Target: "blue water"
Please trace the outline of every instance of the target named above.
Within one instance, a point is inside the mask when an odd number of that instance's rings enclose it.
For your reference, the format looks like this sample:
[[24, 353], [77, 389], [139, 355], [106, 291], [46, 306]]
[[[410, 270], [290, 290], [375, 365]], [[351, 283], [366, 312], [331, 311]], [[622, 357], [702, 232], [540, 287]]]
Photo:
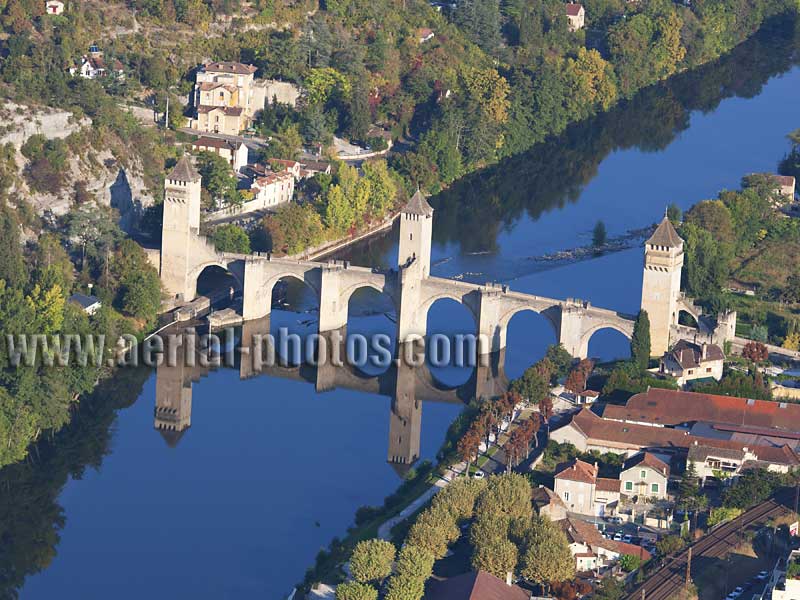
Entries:
[[[339, 389], [317, 395], [312, 384], [266, 377], [240, 381], [235, 370], [220, 370], [193, 384], [193, 425], [175, 448], [169, 448], [153, 428], [155, 377], [150, 378], [136, 404], [118, 415], [112, 452], [80, 481], [69, 480], [59, 499], [67, 519], [52, 562], [26, 582], [20, 596], [32, 599], [60, 597], [91, 598], [277, 598], [289, 592], [331, 537], [344, 535], [359, 505], [378, 504], [399, 485], [399, 477], [386, 461], [390, 397]], [[526, 258], [588, 244], [594, 224], [602, 218], [611, 236], [656, 222], [671, 201], [685, 208], [701, 199], [714, 197], [721, 188], [736, 188], [742, 175], [756, 171], [773, 171], [788, 147], [786, 133], [798, 126], [796, 97], [800, 89], [800, 69], [796, 68], [772, 78], [755, 98], [728, 98], [709, 113], [692, 112], [688, 126], [661, 151], [649, 152], [634, 147], [613, 151], [600, 162], [595, 176], [577, 193], [577, 201], [564, 201], [534, 219], [524, 213], [499, 231], [493, 253], [480, 255], [463, 253], [460, 241], [434, 245], [434, 276], [508, 281], [512, 289], [560, 298], [581, 297], [596, 305], [631, 313], [638, 309], [641, 291], [642, 249], [636, 248], [548, 270], [526, 269]], [[538, 359], [556, 336], [541, 316], [523, 312], [510, 323], [505, 368], [512, 378]], [[434, 457], [447, 427], [461, 409], [456, 405], [424, 402], [422, 412], [421, 456]], [[444, 301], [435, 303], [428, 316], [431, 329], [449, 330], [475, 327], [465, 308]], [[590, 354], [604, 359], [628, 355], [628, 342], [615, 331], [599, 331], [590, 342]], [[393, 332], [392, 322], [380, 314], [355, 318], [349, 330]], [[314, 312], [303, 314], [273, 313], [273, 321], [313, 330]], [[394, 243], [387, 242], [372, 262], [390, 264], [397, 258]], [[465, 382], [470, 373], [450, 370], [435, 375], [453, 386]]]

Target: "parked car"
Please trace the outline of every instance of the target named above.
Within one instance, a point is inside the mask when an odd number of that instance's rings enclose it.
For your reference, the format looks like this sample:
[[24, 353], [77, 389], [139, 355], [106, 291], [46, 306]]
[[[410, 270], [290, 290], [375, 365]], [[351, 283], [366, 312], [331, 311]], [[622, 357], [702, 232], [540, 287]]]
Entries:
[[614, 516], [612, 517], [608, 517], [607, 519], [610, 523], [618, 525], [621, 525], [623, 522], [622, 518], [618, 516]]
[[485, 474], [482, 470], [478, 470], [473, 474], [473, 478], [477, 479], [481, 479], [485, 478]]
[[768, 579], [769, 577], [769, 572], [767, 571], [760, 571], [756, 577], [757, 582], [758, 581], [764, 581]]
[[622, 541], [623, 536], [621, 532], [616, 532], [613, 537], [613, 540], [616, 541]]
[[622, 541], [626, 543], [631, 543], [632, 541], [632, 537], [630, 534], [626, 534], [622, 537]]

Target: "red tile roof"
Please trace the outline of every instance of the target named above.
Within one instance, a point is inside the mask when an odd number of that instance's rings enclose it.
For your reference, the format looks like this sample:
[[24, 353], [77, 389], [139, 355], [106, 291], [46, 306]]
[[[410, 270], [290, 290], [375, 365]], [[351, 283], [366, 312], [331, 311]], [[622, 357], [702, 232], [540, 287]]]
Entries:
[[773, 435], [780, 435], [780, 431], [797, 432], [800, 428], [800, 404], [783, 403], [726, 396], [652, 388], [645, 392], [632, 396], [625, 406], [608, 405], [603, 412], [604, 418], [618, 420], [649, 423], [667, 426], [696, 421], [753, 427], [769, 428], [773, 430]]
[[666, 215], [664, 217], [650, 238], [646, 242], [647, 245], [663, 246], [668, 247], [679, 247], [683, 242], [683, 241]]
[[432, 580], [428, 585], [424, 600], [529, 600], [530, 594], [516, 585], [508, 585], [502, 580], [484, 571], [465, 573], [442, 581]]
[[572, 416], [570, 422], [564, 427], [572, 427], [584, 435], [590, 445], [627, 450], [638, 450], [646, 448], [667, 448], [686, 449], [696, 442], [702, 445], [720, 448], [740, 449], [745, 445], [758, 456], [759, 460], [776, 464], [795, 466], [800, 464], [800, 458], [787, 446], [781, 447], [745, 444], [731, 440], [714, 439], [691, 435], [687, 432], [666, 427], [656, 427], [610, 420], [600, 417], [587, 408]]
[[588, 483], [595, 483], [597, 476], [597, 469], [595, 466], [578, 459], [559, 464], [556, 469], [554, 477], [558, 479]]
[[620, 489], [620, 480], [616, 479], [604, 478], [599, 478], [599, 476], [596, 480], [596, 491], [615, 492], [619, 493]]
[[668, 478], [670, 469], [668, 464], [658, 458], [653, 454], [649, 452], [642, 452], [625, 461], [623, 468], [624, 471], [637, 466], [642, 465], [649, 467]]
[[572, 16], [578, 16], [582, 8], [583, 8], [581, 4], [575, 3], [567, 3], [566, 5], [567, 15]]

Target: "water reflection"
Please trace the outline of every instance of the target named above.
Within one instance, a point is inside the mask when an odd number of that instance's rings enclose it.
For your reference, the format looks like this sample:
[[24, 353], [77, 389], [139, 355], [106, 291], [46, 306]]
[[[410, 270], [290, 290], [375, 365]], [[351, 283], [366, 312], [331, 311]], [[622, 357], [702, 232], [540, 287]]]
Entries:
[[[236, 334], [236, 347], [234, 368], [238, 369], [240, 379], [259, 377], [274, 377], [312, 384], [318, 393], [343, 389], [392, 398], [388, 418], [387, 460], [400, 476], [404, 476], [419, 458], [423, 402], [466, 404], [472, 400], [496, 396], [507, 390], [509, 382], [504, 371], [505, 351], [486, 356], [471, 372], [471, 376], [464, 384], [455, 386], [444, 383], [448, 367], [431, 369], [427, 363], [417, 366], [396, 358], [387, 369], [378, 375], [368, 373], [345, 360], [341, 365], [318, 355], [316, 365], [306, 362], [293, 366], [275, 348], [258, 347], [269, 343], [270, 322], [270, 317], [245, 323]], [[192, 425], [192, 394], [194, 385], [202, 385], [201, 379], [223, 362], [220, 354], [231, 348], [211, 348], [205, 356], [196, 345], [183, 343], [173, 349], [175, 360], [164, 360], [157, 368], [154, 425], [169, 447], [175, 447]], [[346, 356], [346, 331], [325, 333], [325, 346], [331, 355]], [[272, 351], [280, 358], [275, 365], [262, 365], [262, 358]], [[195, 328], [171, 331], [175, 339], [182, 339], [179, 335]], [[395, 347], [395, 356], [404, 356], [404, 349]], [[187, 353], [195, 353], [195, 357], [188, 357]]]

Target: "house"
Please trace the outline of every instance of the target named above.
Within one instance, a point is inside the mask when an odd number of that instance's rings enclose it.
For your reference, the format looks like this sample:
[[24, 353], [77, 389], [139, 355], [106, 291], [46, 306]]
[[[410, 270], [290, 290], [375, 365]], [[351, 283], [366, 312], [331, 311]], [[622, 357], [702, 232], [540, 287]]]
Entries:
[[598, 391], [592, 390], [587, 389], [573, 395], [574, 403], [578, 405], [584, 405], [593, 404], [598, 398], [600, 394]]
[[431, 40], [435, 37], [435, 33], [429, 28], [419, 28], [417, 31], [417, 37], [420, 44], [427, 42]]
[[198, 106], [196, 117], [192, 123], [193, 128], [203, 131], [223, 134], [235, 136], [242, 130], [246, 128], [247, 119], [244, 115], [243, 109], [238, 107], [226, 107]]
[[698, 441], [689, 447], [687, 458], [687, 465], [691, 463], [703, 484], [709, 477], [722, 481], [735, 479], [744, 471], [751, 469], [762, 468], [772, 472], [787, 473], [792, 467], [791, 463], [794, 453], [787, 445], [777, 449], [785, 454], [786, 460], [782, 463], [777, 461], [760, 459], [757, 450], [744, 446], [740, 448], [721, 448], [702, 444]]
[[69, 73], [74, 76], [79, 76], [86, 79], [96, 79], [106, 75], [106, 67], [102, 55], [94, 56], [91, 55], [87, 56], [82, 56], [80, 67], [72, 67], [69, 69]]
[[554, 490], [556, 494], [564, 503], [569, 511], [581, 514], [603, 516], [612, 513], [618, 504], [620, 497], [620, 484], [619, 480], [598, 477], [598, 469], [596, 464], [592, 465], [578, 459], [574, 459], [557, 466], [554, 476]]
[[196, 140], [192, 144], [193, 149], [198, 152], [202, 151], [214, 153], [226, 159], [229, 163], [233, 170], [237, 172], [248, 164], [248, 148], [242, 141], [232, 141], [202, 136]]
[[580, 4], [571, 2], [566, 4], [566, 14], [569, 22], [568, 26], [569, 30], [573, 32], [585, 27], [585, 8]]
[[251, 190], [254, 194], [254, 200], [247, 204], [251, 204], [259, 210], [272, 207], [292, 200], [295, 180], [291, 173], [282, 170], [282, 172], [270, 173], [264, 176], [255, 178], [251, 186]]
[[301, 163], [301, 177], [305, 178], [309, 178], [319, 173], [327, 175], [330, 175], [332, 170], [330, 162], [322, 161], [314, 161], [310, 160]]
[[723, 366], [725, 357], [723, 352], [716, 344], [700, 343], [695, 343], [680, 339], [671, 350], [665, 353], [660, 362], [659, 372], [664, 375], [668, 375], [675, 378], [679, 386], [684, 386], [689, 381], [708, 378], [720, 380], [723, 373]]
[[504, 581], [484, 571], [477, 572], [470, 572], [443, 580], [432, 579], [428, 584], [423, 600], [530, 600], [530, 593], [511, 583], [511, 575]]
[[555, 522], [567, 518], [567, 507], [558, 495], [552, 490], [543, 485], [540, 485], [532, 489], [532, 495], [531, 499], [533, 507], [536, 513], [542, 516], [547, 516], [551, 521]]
[[778, 190], [781, 196], [788, 198], [789, 200], [793, 200], [795, 196], [795, 178], [792, 176], [775, 175], [774, 178], [778, 186]]
[[273, 168], [277, 170], [281, 170], [291, 173], [297, 182], [301, 177], [301, 163], [291, 160], [273, 158], [268, 161]]
[[191, 124], [192, 128], [202, 131], [236, 135], [247, 127], [255, 113], [264, 108], [264, 100], [255, 93], [254, 75], [257, 67], [236, 62], [211, 62], [203, 65], [197, 70], [193, 99], [196, 115]]
[[[713, 447], [741, 450], [746, 447], [754, 454], [760, 463], [773, 470], [785, 472], [800, 465], [800, 460], [792, 448], [787, 444], [779, 445], [764, 440], [760, 445], [754, 445], [735, 439], [701, 436], [684, 429], [650, 425], [600, 417], [589, 409], [585, 408], [573, 415], [565, 425], [551, 432], [550, 439], [559, 443], [571, 443], [582, 452], [596, 450], [602, 453], [609, 452], [631, 456], [643, 450], [662, 450], [665, 454], [686, 455], [689, 449], [695, 442]], [[605, 413], [612, 407], [606, 406]]]
[[625, 496], [636, 496], [641, 499], [648, 498], [667, 499], [667, 486], [670, 470], [669, 465], [648, 451], [641, 452], [626, 460], [620, 473], [621, 491]]
[[68, 302], [72, 303], [80, 307], [87, 314], [91, 316], [95, 314], [102, 306], [101, 301], [96, 297], [92, 295], [86, 295], [77, 293], [72, 295], [68, 298]]
[[558, 523], [567, 538], [571, 553], [576, 562], [576, 571], [581, 572], [596, 570], [601, 570], [617, 561], [620, 556], [627, 554], [637, 556], [644, 562], [651, 558], [650, 553], [643, 548], [629, 543], [607, 539], [591, 523], [572, 517], [568, 517]]
[[48, 0], [45, 4], [45, 11], [47, 15], [60, 15], [64, 12], [65, 6], [63, 2], [59, 0]]
[[647, 391], [630, 397], [625, 406], [606, 406], [603, 412], [603, 418], [630, 423], [634, 423], [663, 428], [677, 428], [688, 431], [699, 437], [710, 437], [733, 440], [752, 446], [759, 445], [781, 446], [787, 443], [796, 450], [800, 450], [800, 404], [787, 403], [690, 392], [651, 388]]

